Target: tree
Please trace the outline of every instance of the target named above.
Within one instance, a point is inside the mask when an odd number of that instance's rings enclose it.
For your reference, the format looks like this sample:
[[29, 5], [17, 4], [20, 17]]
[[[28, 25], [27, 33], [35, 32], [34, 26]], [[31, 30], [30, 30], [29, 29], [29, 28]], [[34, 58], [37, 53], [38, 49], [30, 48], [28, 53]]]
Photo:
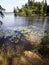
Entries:
[[43, 13], [47, 14], [46, 13], [47, 9], [47, 4], [45, 4], [43, 8]]
[[28, 8], [28, 6], [29, 5], [25, 4], [25, 8]]
[[0, 14], [3, 19], [4, 13], [3, 15], [3, 11], [5, 11], [4, 7], [3, 9], [1, 5], [0, 4]]
[[[3, 11], [5, 11], [5, 9], [1, 7], [1, 4], [0, 7], [0, 14], [3, 19], [4, 16]], [[2, 24], [2, 22], [0, 21], [1, 26]]]
[[46, 36], [42, 39], [41, 44], [41, 45], [38, 50], [39, 53], [44, 56], [48, 56], [49, 54], [49, 37]]
[[46, 15], [47, 7], [47, 0], [45, 0], [45, 3], [44, 1], [44, 0], [43, 0], [41, 4], [42, 4], [42, 9], [41, 7], [42, 15]]
[[33, 1], [32, 0], [28, 0], [28, 4], [29, 6], [33, 6]]
[[49, 6], [48, 4], [46, 13], [49, 17]]
[[35, 2], [34, 5], [34, 7], [38, 8], [36, 10], [37, 15], [38, 14], [41, 14], [41, 6], [42, 6], [40, 2]]
[[15, 7], [14, 10], [14, 12], [13, 10], [15, 17], [17, 15], [17, 11]]

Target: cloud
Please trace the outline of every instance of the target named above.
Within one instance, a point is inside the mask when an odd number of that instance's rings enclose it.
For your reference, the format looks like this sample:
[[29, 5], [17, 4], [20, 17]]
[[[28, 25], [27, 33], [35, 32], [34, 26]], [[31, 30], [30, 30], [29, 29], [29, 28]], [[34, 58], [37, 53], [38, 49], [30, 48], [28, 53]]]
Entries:
[[1, 4], [3, 8], [4, 7], [6, 10], [7, 11], [13, 11], [13, 7], [19, 6], [20, 7], [26, 3], [28, 1], [26, 0], [0, 0], [0, 6]]
[[[1, 4], [3, 8], [4, 7], [6, 10], [7, 11], [13, 11], [13, 7], [19, 6], [20, 7], [25, 4], [28, 0], [0, 0], [0, 6]], [[37, 1], [43, 1], [41, 0], [34, 0]], [[49, 3], [49, 0], [46, 1]]]

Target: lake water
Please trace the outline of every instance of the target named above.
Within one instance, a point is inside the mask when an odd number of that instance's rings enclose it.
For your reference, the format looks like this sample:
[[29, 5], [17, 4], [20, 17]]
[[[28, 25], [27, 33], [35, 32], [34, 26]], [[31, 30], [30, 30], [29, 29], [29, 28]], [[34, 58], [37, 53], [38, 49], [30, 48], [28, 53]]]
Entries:
[[[24, 28], [22, 27], [26, 28], [24, 27], [29, 27], [29, 25], [31, 30], [32, 26], [35, 26], [36, 29], [34, 30], [41, 32], [43, 30], [47, 30], [49, 33], [49, 17], [25, 17], [17, 16], [15, 17], [13, 13], [6, 13], [4, 18], [1, 18], [0, 16], [0, 20], [4, 23], [0, 26], [0, 30], [5, 30], [13, 28], [12, 29], [14, 28], [19, 28], [17, 27]], [[16, 29], [16, 30], [17, 30], [18, 29]], [[21, 30], [22, 30], [22, 29], [21, 28]], [[32, 30], [33, 30], [33, 29], [32, 28]]]
[[45, 18], [41, 17], [43, 18], [36, 17], [32, 18], [34, 17], [25, 17], [17, 16], [15, 17], [13, 13], [6, 13], [4, 18], [2, 18], [4, 19], [0, 18], [2, 20], [3, 24], [2, 26], [6, 27], [4, 28], [11, 27], [16, 27], [23, 26], [27, 26], [31, 25], [43, 28], [44, 26], [44, 28], [47, 27], [49, 28], [48, 25], [49, 27], [49, 17], [43, 17]]
[[[29, 50], [27, 49], [31, 50], [34, 46], [35, 45], [36, 46], [40, 43], [41, 39], [42, 38], [44, 34], [44, 30], [47, 30], [49, 33], [49, 17], [37, 17], [39, 16], [35, 17], [25, 17], [17, 16], [15, 17], [13, 13], [6, 13], [4, 18], [2, 20], [1, 16], [0, 19], [3, 23], [4, 24], [0, 25], [0, 46], [2, 46], [5, 42], [7, 48], [9, 44], [10, 47], [10, 44], [12, 49], [11, 50], [14, 48], [15, 48], [17, 49], [14, 49], [14, 51], [19, 48], [20, 48], [25, 47], [22, 49], [26, 49]], [[14, 47], [14, 45], [15, 45], [15, 46]], [[33, 46], [33, 47], [32, 48], [32, 46]], [[18, 47], [18, 48], [17, 48], [17, 47]]]

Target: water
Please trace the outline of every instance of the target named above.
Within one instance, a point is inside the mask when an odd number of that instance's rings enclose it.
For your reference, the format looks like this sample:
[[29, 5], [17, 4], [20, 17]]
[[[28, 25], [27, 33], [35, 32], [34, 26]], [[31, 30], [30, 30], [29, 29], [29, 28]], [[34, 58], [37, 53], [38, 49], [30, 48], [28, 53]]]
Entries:
[[[3, 18], [0, 17], [0, 20], [4, 23], [2, 25], [0, 25], [0, 35], [3, 36], [3, 34], [12, 35], [13, 34], [13, 31], [18, 31], [22, 33], [23, 32], [23, 33], [26, 33], [26, 32], [31, 34], [32, 33], [36, 32], [36, 33], [43, 34], [43, 31], [46, 30], [49, 32], [49, 17], [21, 17], [21, 16], [17, 16], [15, 17], [13, 13], [4, 13], [5, 17]], [[5, 32], [5, 33], [4, 33]], [[3, 34], [2, 34], [3, 33]]]
[[[13, 13], [4, 13], [5, 17], [2, 19], [0, 16], [0, 20], [4, 23], [0, 26], [0, 30], [4, 30], [10, 28], [8, 29], [13, 28], [22, 27], [20, 28], [31, 26], [35, 26], [36, 27], [36, 31], [42, 32], [40, 31], [45, 30], [47, 30], [49, 33], [49, 17], [25, 17], [17, 16], [15, 17]], [[37, 30], [37, 28], [38, 28], [38, 29]]]
[[[32, 49], [30, 48], [32, 44], [35, 44], [32, 46], [39, 44], [42, 37], [43, 37], [44, 34], [44, 30], [47, 30], [49, 32], [49, 17], [21, 17], [21, 16], [17, 16], [15, 17], [13, 13], [6, 13], [5, 16], [3, 19], [0, 17], [0, 20], [4, 23], [2, 25], [0, 25], [0, 45], [2, 45], [3, 43], [10, 44], [14, 43], [17, 44], [18, 43], [18, 45], [22, 45], [23, 48], [23, 45], [24, 45], [24, 49], [26, 45], [26, 49], [28, 49], [29, 48], [29, 49]], [[28, 40], [30, 40], [32, 43], [31, 45], [30, 42]], [[14, 46], [13, 44], [12, 46]], [[33, 43], [33, 42], [35, 42]], [[34, 48], [32, 47], [32, 48]], [[29, 47], [28, 46], [29, 46]], [[27, 47], [28, 47], [28, 48]]]
[[13, 13], [6, 13], [4, 18], [2, 19], [1, 17], [0, 20], [2, 20], [3, 24], [2, 26], [3, 28], [14, 27], [18, 27], [22, 26], [22, 27], [31, 25], [41, 28], [49, 28], [49, 17], [43, 17], [45, 18], [41, 17], [43, 18], [36, 17], [32, 18], [34, 17], [23, 17], [19, 16], [15, 17]]

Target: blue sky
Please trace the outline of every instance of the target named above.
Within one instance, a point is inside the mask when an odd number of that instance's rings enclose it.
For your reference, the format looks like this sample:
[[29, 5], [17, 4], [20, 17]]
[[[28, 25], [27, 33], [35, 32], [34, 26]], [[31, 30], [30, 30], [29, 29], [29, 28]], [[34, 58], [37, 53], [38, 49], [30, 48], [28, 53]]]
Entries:
[[[27, 3], [28, 0], [0, 0], [0, 5], [2, 5], [2, 7], [6, 9], [7, 13], [8, 12], [14, 11], [13, 10], [14, 7], [19, 6], [19, 8], [26, 3]], [[48, 5], [49, 4], [49, 0], [47, 0]], [[34, 0], [37, 1], [43, 1], [41, 0]]]

